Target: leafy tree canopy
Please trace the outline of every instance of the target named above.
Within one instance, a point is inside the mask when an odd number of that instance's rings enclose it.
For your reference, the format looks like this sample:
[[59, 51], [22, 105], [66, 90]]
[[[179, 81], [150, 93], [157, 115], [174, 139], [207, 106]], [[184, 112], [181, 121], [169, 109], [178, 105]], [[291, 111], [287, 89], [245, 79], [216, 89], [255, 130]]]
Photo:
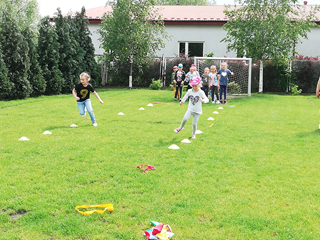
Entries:
[[295, 45], [300, 42], [301, 37], [307, 38], [307, 33], [311, 31], [310, 28], [318, 26], [311, 21], [315, 19], [315, 13], [320, 9], [317, 7], [312, 8], [310, 12], [304, 12], [304, 6], [299, 5], [297, 0], [238, 0], [237, 3], [243, 5], [240, 7], [233, 7], [229, 6], [225, 11], [226, 16], [230, 19], [222, 28], [227, 31], [227, 35], [222, 41], [228, 43], [228, 50], [233, 50], [237, 52], [239, 57], [245, 55], [256, 60], [265, 60], [269, 59], [279, 63], [287, 63], [292, 57], [295, 50]]
[[[138, 0], [133, 2], [132, 0], [118, 0], [111, 13], [105, 14], [102, 20], [102, 24], [100, 32], [103, 43], [103, 47], [105, 51], [105, 56], [107, 64], [113, 61], [119, 61], [126, 64], [131, 59], [135, 64], [139, 65], [147, 61], [149, 57], [153, 55], [158, 50], [164, 47], [163, 39], [167, 38], [164, 28], [163, 22], [159, 16], [158, 12], [152, 6], [156, 3], [152, 0]], [[157, 18], [157, 22], [153, 20]]]

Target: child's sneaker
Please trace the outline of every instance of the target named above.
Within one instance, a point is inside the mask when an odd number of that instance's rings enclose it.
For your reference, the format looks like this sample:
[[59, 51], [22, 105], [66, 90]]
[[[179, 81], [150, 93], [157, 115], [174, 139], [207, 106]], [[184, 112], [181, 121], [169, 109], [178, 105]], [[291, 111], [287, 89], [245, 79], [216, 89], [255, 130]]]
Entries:
[[86, 112], [81, 116], [84, 118], [86, 117]]
[[192, 137], [192, 139], [196, 139], [196, 135], [192, 135], [191, 139]]
[[216, 104], [220, 104], [220, 101], [218, 100], [217, 99]]
[[96, 127], [99, 125], [95, 122], [94, 124], [93, 122], [93, 126]]
[[174, 97], [174, 101], [177, 101], [176, 97], [175, 99]]
[[176, 133], [180, 132], [183, 128], [179, 127], [175, 129], [174, 132]]
[[216, 102], [212, 101], [213, 104]]
[[226, 102], [228, 101], [224, 100], [224, 104], [228, 103]]

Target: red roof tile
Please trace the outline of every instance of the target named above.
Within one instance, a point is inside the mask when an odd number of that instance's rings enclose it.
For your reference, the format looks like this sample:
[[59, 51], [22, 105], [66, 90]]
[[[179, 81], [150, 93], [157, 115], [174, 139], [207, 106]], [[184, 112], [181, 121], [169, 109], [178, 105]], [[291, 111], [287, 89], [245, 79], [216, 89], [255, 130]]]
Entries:
[[[183, 22], [187, 21], [196, 22], [200, 21], [203, 22], [207, 21], [212, 22], [225, 22], [229, 19], [225, 15], [223, 11], [226, 9], [225, 5], [200, 6], [188, 5], [163, 5], [154, 7], [158, 9], [165, 23], [174, 21], [175, 22]], [[111, 12], [113, 8], [110, 6], [104, 6], [85, 10], [87, 15], [89, 19], [101, 19], [104, 13]], [[312, 5], [305, 6], [305, 11], [309, 12], [312, 6]], [[316, 21], [319, 21], [320, 17], [320, 12], [316, 16]], [[71, 14], [74, 15], [74, 13]]]

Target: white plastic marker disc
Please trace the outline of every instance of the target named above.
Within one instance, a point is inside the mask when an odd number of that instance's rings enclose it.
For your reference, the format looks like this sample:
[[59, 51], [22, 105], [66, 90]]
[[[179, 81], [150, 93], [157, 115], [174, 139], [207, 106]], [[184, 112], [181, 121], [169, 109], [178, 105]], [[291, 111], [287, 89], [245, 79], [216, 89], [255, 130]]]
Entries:
[[223, 107], [219, 107], [218, 109], [223, 109]]
[[180, 142], [183, 143], [190, 143], [192, 142], [188, 139], [184, 139]]
[[230, 108], [236, 107], [233, 105], [229, 105]]
[[18, 140], [21, 141], [27, 141], [30, 140], [26, 137], [22, 137]]
[[124, 113], [123, 112], [119, 112], [118, 115], [124, 115]]
[[170, 149], [181, 149], [176, 145], [174, 144], [168, 147]]
[[138, 109], [140, 110], [146, 110], [142, 107], [140, 108]]
[[154, 105], [150, 103], [146, 106], [152, 106]]
[[206, 120], [210, 120], [214, 121], [215, 120], [211, 117], [210, 117]]
[[52, 134], [50, 131], [46, 131], [42, 134]]
[[220, 114], [216, 111], [214, 111], [213, 114]]
[[79, 127], [75, 124], [70, 125], [71, 128], [74, 128]]
[[204, 133], [202, 131], [198, 130], [196, 130], [196, 134], [199, 134]]

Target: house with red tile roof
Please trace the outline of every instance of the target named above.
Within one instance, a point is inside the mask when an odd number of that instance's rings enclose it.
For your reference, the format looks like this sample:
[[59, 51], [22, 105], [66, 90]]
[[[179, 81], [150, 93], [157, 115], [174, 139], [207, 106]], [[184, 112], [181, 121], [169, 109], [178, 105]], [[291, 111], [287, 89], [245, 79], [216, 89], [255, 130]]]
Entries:
[[[208, 53], [213, 53], [215, 57], [224, 57], [222, 56], [233, 57], [237, 56], [235, 52], [227, 52], [227, 44], [220, 41], [226, 36], [226, 32], [221, 28], [228, 20], [223, 11], [227, 8], [223, 5], [203, 6], [160, 5], [162, 6], [153, 6], [160, 11], [166, 30], [171, 39], [165, 41], [166, 46], [155, 54], [157, 56], [174, 57], [179, 55], [180, 53], [189, 54], [189, 56], [204, 56]], [[104, 51], [101, 47], [100, 37], [97, 31], [100, 27], [101, 21], [104, 13], [112, 11], [111, 6], [96, 7], [98, 8], [88, 9], [86, 12], [89, 22], [89, 28], [92, 34], [92, 38], [96, 51], [96, 55], [102, 55]], [[301, 55], [310, 56], [320, 56], [320, 28], [313, 28], [308, 35], [308, 39], [300, 39], [303, 41], [297, 45], [296, 49]], [[315, 22], [320, 26], [320, 12], [316, 16]], [[308, 12], [312, 6], [304, 6], [304, 11]]]

